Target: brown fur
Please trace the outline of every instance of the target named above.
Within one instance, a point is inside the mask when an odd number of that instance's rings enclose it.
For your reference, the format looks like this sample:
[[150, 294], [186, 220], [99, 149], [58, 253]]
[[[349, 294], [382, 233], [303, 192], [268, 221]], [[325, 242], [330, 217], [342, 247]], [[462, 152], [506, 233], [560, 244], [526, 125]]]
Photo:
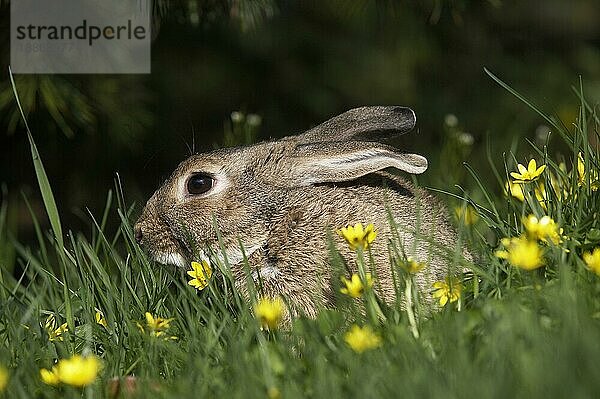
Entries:
[[[334, 306], [331, 278], [339, 278], [331, 273], [327, 234], [349, 224], [374, 223], [378, 236], [371, 247], [376, 267], [378, 293], [388, 302], [395, 300], [395, 294], [388, 245], [393, 239], [386, 209], [390, 209], [398, 228], [401, 244], [407, 255], [430, 265], [416, 277], [422, 291], [429, 291], [432, 283], [448, 274], [449, 261], [440, 253], [440, 248], [462, 253], [457, 235], [448, 222], [444, 208], [426, 191], [416, 188], [405, 179], [393, 173], [395, 168], [415, 173], [421, 173], [427, 166], [424, 158], [411, 154], [404, 154], [374, 140], [395, 135], [404, 133], [414, 126], [414, 112], [402, 107], [365, 107], [349, 111], [303, 134], [241, 148], [224, 149], [193, 156], [181, 163], [171, 176], [147, 203], [136, 226], [136, 236], [155, 258], [162, 253], [177, 253], [188, 263], [196, 250], [207, 248], [218, 250], [217, 233], [213, 227], [214, 217], [226, 248], [234, 252], [241, 242], [245, 251], [256, 249], [247, 258], [256, 283], [260, 277], [265, 296], [284, 295], [298, 311], [314, 316], [319, 305]], [[220, 176], [212, 192], [199, 196], [185, 195], [185, 178], [198, 171]], [[352, 271], [356, 271], [356, 255], [336, 233], [332, 237], [343, 258]], [[242, 261], [232, 263], [232, 273], [239, 289], [246, 293], [247, 278]]]

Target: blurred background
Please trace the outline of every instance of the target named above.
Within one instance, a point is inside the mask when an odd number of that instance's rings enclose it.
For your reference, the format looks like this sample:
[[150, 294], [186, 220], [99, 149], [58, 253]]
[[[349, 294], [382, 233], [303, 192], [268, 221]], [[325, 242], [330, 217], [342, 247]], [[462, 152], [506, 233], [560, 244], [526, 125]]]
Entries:
[[[219, 146], [239, 144], [298, 133], [354, 106], [392, 104], [411, 106], [418, 115], [418, 128], [397, 144], [408, 150], [419, 152], [430, 160], [430, 168], [418, 181], [424, 185], [458, 193], [456, 183], [468, 190], [475, 185], [461, 164], [466, 161], [484, 178], [493, 176], [485, 151], [490, 150], [493, 162], [503, 169], [503, 153], [512, 149], [519, 160], [533, 153], [524, 138], [544, 143], [549, 130], [541, 118], [500, 87], [484, 71], [484, 66], [569, 126], [577, 116], [579, 101], [573, 90], [581, 78], [587, 98], [596, 106], [600, 99], [600, 5], [598, 0], [505, 1], [501, 0], [344, 0], [213, 0], [155, 1], [151, 75], [16, 75], [16, 85], [55, 194], [63, 223], [71, 229], [87, 231], [91, 223], [85, 208], [100, 217], [108, 193], [118, 172], [127, 202], [141, 205], [190, 151], [206, 151]], [[10, 234], [23, 242], [33, 237], [32, 221], [22, 196], [27, 196], [42, 223], [46, 222], [25, 133], [8, 80], [9, 48], [9, 2], [0, 2], [0, 180]], [[557, 136], [550, 143], [552, 151], [562, 151]]]

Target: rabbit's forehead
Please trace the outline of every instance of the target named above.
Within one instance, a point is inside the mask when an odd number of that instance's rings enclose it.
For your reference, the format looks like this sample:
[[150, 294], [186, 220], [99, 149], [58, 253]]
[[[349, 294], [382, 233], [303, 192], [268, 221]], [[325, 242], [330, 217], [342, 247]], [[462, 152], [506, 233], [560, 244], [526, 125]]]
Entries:
[[180, 172], [187, 173], [203, 172], [212, 174], [216, 174], [224, 169], [228, 162], [227, 158], [223, 157], [207, 156], [202, 156], [198, 155], [190, 157], [186, 160], [181, 163], [178, 168]]

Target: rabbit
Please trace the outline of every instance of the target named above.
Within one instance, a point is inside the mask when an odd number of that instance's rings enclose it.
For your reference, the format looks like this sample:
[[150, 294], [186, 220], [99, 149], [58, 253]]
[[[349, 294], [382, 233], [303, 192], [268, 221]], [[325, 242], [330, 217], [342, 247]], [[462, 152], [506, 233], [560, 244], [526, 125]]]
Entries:
[[[237, 289], [248, 296], [248, 265], [253, 280], [266, 297], [282, 296], [289, 302], [293, 313], [315, 317], [320, 306], [335, 307], [334, 278], [338, 284], [340, 276], [332, 270], [329, 243], [333, 241], [350, 272], [356, 273], [356, 255], [336, 232], [340, 228], [357, 223], [374, 224], [377, 235], [369, 249], [373, 258], [376, 293], [388, 304], [396, 299], [393, 269], [397, 264], [387, 247], [393, 242], [400, 244], [405, 256], [426, 263], [427, 267], [415, 276], [421, 293], [430, 293], [432, 282], [446, 278], [451, 269], [448, 252], [471, 258], [450, 223], [444, 206], [428, 192], [415, 186], [397, 173], [420, 174], [428, 168], [428, 162], [423, 156], [402, 152], [381, 142], [411, 131], [416, 125], [416, 114], [409, 108], [398, 106], [368, 106], [349, 110], [301, 134], [242, 147], [221, 149], [191, 156], [183, 161], [148, 201], [134, 227], [135, 238], [157, 262], [188, 268], [191, 260], [219, 253], [218, 232], [221, 236]], [[394, 218], [397, 234], [390, 225], [388, 215]]]

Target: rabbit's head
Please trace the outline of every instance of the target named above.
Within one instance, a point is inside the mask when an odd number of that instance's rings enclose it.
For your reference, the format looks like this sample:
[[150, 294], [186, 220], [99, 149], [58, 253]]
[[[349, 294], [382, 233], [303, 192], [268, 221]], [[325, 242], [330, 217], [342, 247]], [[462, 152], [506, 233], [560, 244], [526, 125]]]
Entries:
[[302, 199], [302, 192], [312, 186], [353, 181], [363, 176], [388, 168], [393, 168], [415, 174], [421, 173], [427, 169], [427, 160], [419, 155], [404, 153], [379, 142], [406, 133], [414, 128], [416, 120], [414, 112], [408, 108], [393, 106], [375, 106], [352, 109], [302, 134], [245, 147], [223, 149], [191, 156], [180, 164], [173, 173], [148, 201], [135, 227], [136, 238], [157, 261], [185, 267], [191, 259], [208, 255], [207, 250], [217, 252], [220, 238], [231, 265], [243, 260], [242, 247], [248, 257], [264, 245], [286, 209], [291, 209], [290, 198]]

